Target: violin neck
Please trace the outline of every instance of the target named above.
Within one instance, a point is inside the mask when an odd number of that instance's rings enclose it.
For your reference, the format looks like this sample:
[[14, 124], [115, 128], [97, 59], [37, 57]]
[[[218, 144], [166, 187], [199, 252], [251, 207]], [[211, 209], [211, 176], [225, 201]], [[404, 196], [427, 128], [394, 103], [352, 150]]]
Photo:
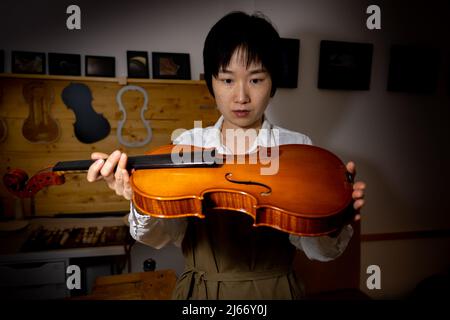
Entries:
[[[183, 161], [173, 161], [171, 154], [162, 154], [150, 155], [132, 156], [128, 157], [126, 169], [130, 172], [133, 170], [146, 169], [171, 168], [194, 167], [206, 167], [217, 166], [217, 161], [205, 159], [202, 152], [191, 152], [188, 156], [184, 155], [181, 159]], [[58, 162], [52, 169], [53, 172], [80, 172], [87, 171], [89, 168], [96, 160], [76, 160], [74, 161], [68, 161]]]

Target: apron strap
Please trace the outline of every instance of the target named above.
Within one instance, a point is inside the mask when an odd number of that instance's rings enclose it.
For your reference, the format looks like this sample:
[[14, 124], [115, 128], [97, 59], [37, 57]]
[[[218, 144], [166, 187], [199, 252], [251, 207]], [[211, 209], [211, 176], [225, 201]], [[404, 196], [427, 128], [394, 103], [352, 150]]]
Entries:
[[198, 295], [207, 297], [207, 282], [216, 282], [216, 287], [219, 282], [244, 281], [251, 281], [274, 278], [287, 275], [293, 270], [289, 267], [258, 271], [232, 272], [206, 272], [193, 267], [188, 267], [181, 275], [179, 281], [180, 283], [186, 281], [190, 285], [183, 285], [184, 289], [182, 295], [185, 300], [189, 299], [190, 293], [195, 285], [201, 293]]

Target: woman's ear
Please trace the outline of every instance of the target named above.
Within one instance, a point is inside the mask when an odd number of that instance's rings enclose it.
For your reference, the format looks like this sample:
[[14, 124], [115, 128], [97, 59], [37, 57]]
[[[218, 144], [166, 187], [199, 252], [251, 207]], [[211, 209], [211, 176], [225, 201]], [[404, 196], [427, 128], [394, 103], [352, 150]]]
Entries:
[[273, 98], [276, 92], [276, 90], [277, 88], [272, 85], [271, 94], [270, 93], [270, 98]]

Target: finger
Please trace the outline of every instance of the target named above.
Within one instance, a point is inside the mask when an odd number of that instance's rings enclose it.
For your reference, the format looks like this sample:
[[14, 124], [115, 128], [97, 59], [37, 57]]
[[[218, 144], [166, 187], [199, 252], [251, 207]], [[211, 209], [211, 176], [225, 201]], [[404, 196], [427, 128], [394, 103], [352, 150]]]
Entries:
[[103, 159], [100, 159], [96, 161], [89, 167], [87, 174], [87, 179], [89, 182], [93, 182], [98, 180], [100, 178], [101, 180], [101, 176], [99, 176], [99, 173], [102, 167], [103, 167], [104, 161]]
[[361, 219], [361, 215], [360, 214], [356, 214], [354, 218], [354, 221], [359, 221]]
[[355, 201], [354, 202], [353, 206], [355, 210], [359, 210], [364, 206], [365, 202], [365, 200], [363, 199], [359, 199]]
[[359, 189], [360, 190], [365, 190], [366, 186], [366, 184], [365, 183], [361, 181], [358, 181], [354, 183], [353, 188], [355, 190]]
[[109, 156], [102, 168], [100, 172], [103, 177], [110, 177], [114, 172], [114, 170], [120, 158], [121, 152], [118, 150], [116, 150]]
[[130, 200], [132, 197], [132, 188], [130, 182], [130, 178], [128, 172], [125, 170], [123, 170], [123, 175], [122, 173], [124, 189], [123, 196], [126, 198], [124, 199]]
[[365, 194], [364, 191], [365, 190], [357, 189], [353, 191], [352, 196], [352, 197], [354, 200], [363, 199]]
[[351, 161], [347, 163], [346, 167], [347, 171], [348, 171], [354, 175], [356, 175], [355, 164], [353, 161]]
[[122, 153], [119, 160], [118, 167], [118, 168], [122, 169], [126, 169], [127, 161], [127, 155], [124, 153]]
[[115, 179], [115, 190], [117, 195], [123, 195], [124, 186], [123, 183], [123, 176], [122, 171], [121, 169], [117, 169], [114, 175]]
[[107, 159], [109, 155], [105, 153], [97, 152], [95, 152], [91, 154], [91, 158], [92, 160], [103, 159]]

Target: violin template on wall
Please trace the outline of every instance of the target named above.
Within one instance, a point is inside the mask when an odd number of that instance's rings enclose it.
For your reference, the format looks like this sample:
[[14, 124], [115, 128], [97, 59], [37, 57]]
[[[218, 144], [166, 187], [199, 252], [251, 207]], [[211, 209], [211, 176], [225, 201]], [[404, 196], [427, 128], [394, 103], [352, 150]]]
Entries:
[[[123, 117], [118, 123], [117, 133], [117, 137], [120, 143], [128, 147], [139, 147], [143, 146], [147, 144], [151, 141], [152, 135], [152, 130], [150, 125], [150, 121], [145, 119], [145, 112], [148, 108], [148, 95], [144, 88], [137, 86], [133, 85], [129, 85], [121, 88], [118, 92], [116, 98], [117, 103], [121, 112], [122, 112]], [[144, 99], [143, 105], [140, 111], [140, 117], [143, 124], [146, 130], [147, 135], [146, 138], [140, 141], [133, 141], [135, 142], [125, 140], [122, 135], [123, 128], [127, 118], [126, 110], [122, 102], [122, 98], [123, 94], [128, 91], [138, 91], [143, 95]]]
[[76, 117], [76, 121], [74, 124], [74, 131], [76, 136], [79, 141], [88, 144], [102, 140], [109, 135], [111, 129], [108, 121], [102, 114], [98, 114], [93, 108], [91, 103], [93, 99], [92, 94], [88, 86], [80, 83], [71, 83], [70, 85], [63, 89], [61, 97], [64, 103], [68, 108], [73, 110]]

